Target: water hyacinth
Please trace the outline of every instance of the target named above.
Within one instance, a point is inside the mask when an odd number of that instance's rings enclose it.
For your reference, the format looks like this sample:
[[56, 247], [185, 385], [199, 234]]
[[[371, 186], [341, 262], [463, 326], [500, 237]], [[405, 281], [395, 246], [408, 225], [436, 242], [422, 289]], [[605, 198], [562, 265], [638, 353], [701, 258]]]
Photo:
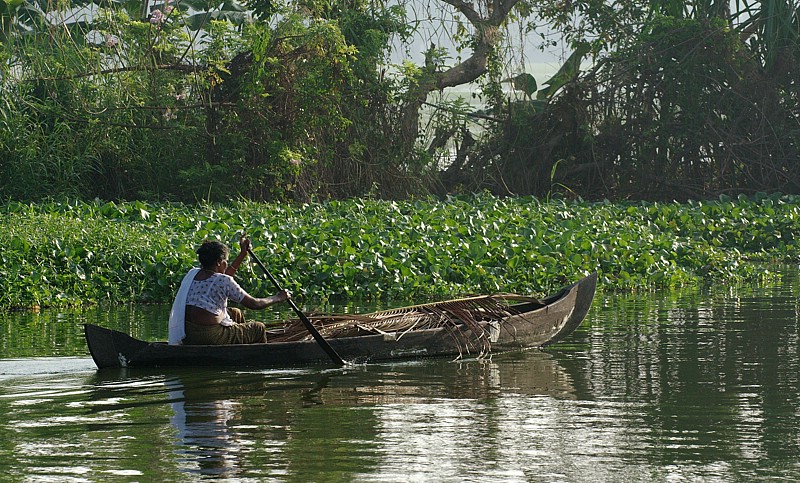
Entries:
[[[233, 245], [243, 230], [251, 237], [257, 254], [291, 291], [308, 299], [392, 299], [418, 303], [464, 294], [511, 292], [543, 295], [590, 272], [598, 271], [600, 290], [640, 290], [663, 289], [715, 282], [742, 283], [770, 275], [758, 262], [796, 260], [799, 250], [794, 234], [800, 230], [800, 198], [779, 195], [685, 203], [596, 203], [557, 201], [543, 202], [534, 198], [500, 198], [484, 195], [437, 200], [383, 201], [364, 199], [293, 205], [241, 202], [219, 205], [78, 202], [29, 205], [10, 202], [3, 205], [0, 229], [3, 263], [0, 269], [0, 307], [66, 305], [101, 302], [170, 302], [183, 274], [195, 261], [194, 248], [205, 238], [219, 239]], [[269, 293], [271, 287], [248, 265], [238, 272], [244, 286], [255, 293]]]

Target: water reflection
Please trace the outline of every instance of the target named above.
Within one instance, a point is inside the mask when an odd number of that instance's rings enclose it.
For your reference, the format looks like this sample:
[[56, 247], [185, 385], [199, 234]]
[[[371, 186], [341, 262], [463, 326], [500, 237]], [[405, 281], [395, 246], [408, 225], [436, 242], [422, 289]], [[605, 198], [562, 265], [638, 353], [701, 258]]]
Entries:
[[174, 481], [222, 478], [231, 480], [362, 481], [658, 481], [673, 480], [710, 481], [797, 480], [800, 476], [800, 325], [796, 270], [774, 287], [661, 294], [607, 295], [599, 298], [584, 327], [564, 343], [547, 350], [498, 355], [492, 361], [425, 361], [331, 369], [316, 367], [293, 370], [127, 370], [94, 372], [89, 358], [0, 359], [0, 462], [9, 480], [104, 480]]
[[[237, 373], [209, 379], [209, 374], [185, 374], [165, 379], [165, 383], [173, 413], [170, 420], [176, 431], [175, 443], [183, 471], [205, 475], [241, 476], [249, 461], [257, 459], [271, 469], [269, 474], [316, 475], [341, 466], [343, 455], [360, 455], [360, 461], [346, 479], [365, 471], [364, 462], [374, 461], [376, 472], [385, 453], [375, 442], [384, 438], [387, 430], [392, 431], [395, 410], [410, 430], [415, 428], [410, 422], [416, 408], [431, 408], [440, 427], [434, 434], [451, 438], [462, 432], [461, 441], [474, 432], [468, 428], [475, 423], [475, 415], [444, 410], [444, 399], [472, 401], [509, 394], [574, 398], [570, 377], [548, 353], [531, 352], [497, 363], [489, 361], [470, 361], [458, 363], [411, 363], [303, 373]], [[421, 436], [417, 434], [408, 443], [418, 448]], [[394, 444], [395, 452], [402, 449], [403, 444]], [[287, 391], [296, 397], [287, 399]], [[436, 428], [426, 423], [428, 431]], [[502, 419], [501, 410], [495, 418]]]
[[123, 331], [146, 340], [166, 339], [166, 325], [164, 321], [168, 319], [169, 307], [161, 305], [139, 305], [110, 308], [98, 306], [56, 310], [23, 311], [0, 315], [0, 358], [70, 356], [84, 356], [89, 354], [84, 338], [83, 323], [90, 323]]
[[166, 381], [171, 406], [174, 413], [170, 421], [177, 430], [177, 443], [182, 449], [177, 452], [182, 455], [181, 460], [200, 474], [220, 476], [232, 476], [238, 466], [236, 455], [241, 445], [228, 430], [228, 424], [235, 416], [237, 402], [227, 399], [191, 402], [191, 395], [187, 404], [186, 391], [179, 378]]
[[[47, 392], [47, 401], [39, 400], [44, 392], [28, 389], [15, 394], [37, 412], [46, 412], [48, 407], [68, 407], [70, 415], [35, 417], [44, 433], [62, 434], [71, 425], [86, 426], [94, 444], [75, 447], [76, 452], [92, 449], [93, 472], [146, 475], [179, 473], [188, 475], [233, 478], [277, 478], [283, 476], [316, 479], [323, 474], [337, 480], [353, 480], [368, 474], [386, 476], [385, 468], [399, 469], [386, 463], [392, 452], [419, 447], [429, 432], [478, 445], [483, 431], [474, 431], [476, 422], [496, 429], [507, 415], [501, 405], [479, 402], [532, 396], [571, 401], [575, 396], [571, 377], [549, 353], [531, 352], [491, 361], [433, 361], [325, 370], [312, 369], [291, 371], [123, 370], [98, 372], [82, 380], [69, 378], [65, 385]], [[42, 446], [35, 434], [24, 435], [38, 423], [22, 419], [8, 423], [23, 431], [13, 439], [28, 441], [16, 450], [30, 460], [41, 458], [71, 468], [64, 445]], [[141, 453], [158, 455], [159, 461], [141, 461]], [[405, 433], [409, 439], [384, 445]], [[163, 456], [166, 448], [173, 448], [173, 458]], [[420, 427], [413, 421], [422, 416]]]
[[[584, 378], [591, 382], [585, 397], [600, 401], [636, 405], [642, 426], [647, 429], [641, 442], [658, 450], [636, 455], [650, 465], [679, 468], [692, 461], [710, 468], [705, 477], [724, 475], [735, 478], [743, 468], [762, 465], [765, 461], [785, 461], [792, 472], [798, 468], [796, 455], [800, 454], [800, 429], [796, 419], [800, 405], [799, 387], [800, 357], [798, 350], [797, 272], [789, 272], [778, 286], [736, 290], [714, 289], [662, 297], [610, 296], [594, 309], [591, 330], [582, 334], [588, 348], [583, 356], [588, 362]], [[763, 469], [762, 476], [782, 473]]]

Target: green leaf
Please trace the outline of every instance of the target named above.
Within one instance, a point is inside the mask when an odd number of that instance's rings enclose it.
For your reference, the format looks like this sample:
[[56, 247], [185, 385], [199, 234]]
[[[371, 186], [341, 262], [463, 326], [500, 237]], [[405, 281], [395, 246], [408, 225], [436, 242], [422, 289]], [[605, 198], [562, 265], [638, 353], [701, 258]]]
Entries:
[[589, 44], [581, 44], [570, 56], [561, 67], [554, 76], [544, 83], [548, 87], [538, 92], [537, 99], [541, 100], [548, 99], [566, 84], [576, 78], [580, 71], [580, 66], [584, 57], [590, 50]]

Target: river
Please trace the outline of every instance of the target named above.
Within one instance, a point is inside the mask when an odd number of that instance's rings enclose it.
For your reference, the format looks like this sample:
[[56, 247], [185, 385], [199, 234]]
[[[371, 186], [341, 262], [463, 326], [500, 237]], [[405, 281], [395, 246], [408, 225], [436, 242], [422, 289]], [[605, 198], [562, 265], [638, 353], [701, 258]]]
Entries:
[[337, 368], [326, 366], [281, 370], [131, 370], [96, 371], [82, 341], [81, 324], [87, 321], [125, 330], [147, 339], [165, 338], [166, 306], [141, 306], [56, 312], [5, 314], [0, 324], [0, 466], [7, 481], [195, 481], [214, 478], [235, 481], [345, 481], [378, 482], [433, 481], [583, 482], [588, 481], [744, 481], [800, 479], [800, 351], [798, 304], [800, 270], [782, 267], [778, 281], [768, 286], [637, 294], [599, 294], [583, 326], [565, 342], [547, 349], [497, 355], [488, 360], [434, 360]]

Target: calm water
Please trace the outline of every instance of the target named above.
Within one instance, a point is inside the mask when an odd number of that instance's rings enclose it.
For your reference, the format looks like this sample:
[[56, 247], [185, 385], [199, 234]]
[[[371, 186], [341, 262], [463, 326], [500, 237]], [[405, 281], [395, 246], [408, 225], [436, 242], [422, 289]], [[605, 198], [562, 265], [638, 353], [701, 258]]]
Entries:
[[10, 315], [0, 321], [0, 479], [15, 481], [182, 481], [222, 478], [238, 481], [698, 481], [798, 480], [800, 476], [800, 347], [798, 307], [799, 271], [790, 269], [775, 286], [733, 290], [598, 297], [583, 328], [564, 343], [549, 349], [497, 356], [490, 361], [430, 361], [345, 368], [317, 367], [289, 370], [210, 371], [206, 370], [122, 370], [97, 373], [83, 346], [80, 324], [88, 321], [125, 329], [145, 338], [165, 338], [166, 307], [134, 307], [104, 311]]

